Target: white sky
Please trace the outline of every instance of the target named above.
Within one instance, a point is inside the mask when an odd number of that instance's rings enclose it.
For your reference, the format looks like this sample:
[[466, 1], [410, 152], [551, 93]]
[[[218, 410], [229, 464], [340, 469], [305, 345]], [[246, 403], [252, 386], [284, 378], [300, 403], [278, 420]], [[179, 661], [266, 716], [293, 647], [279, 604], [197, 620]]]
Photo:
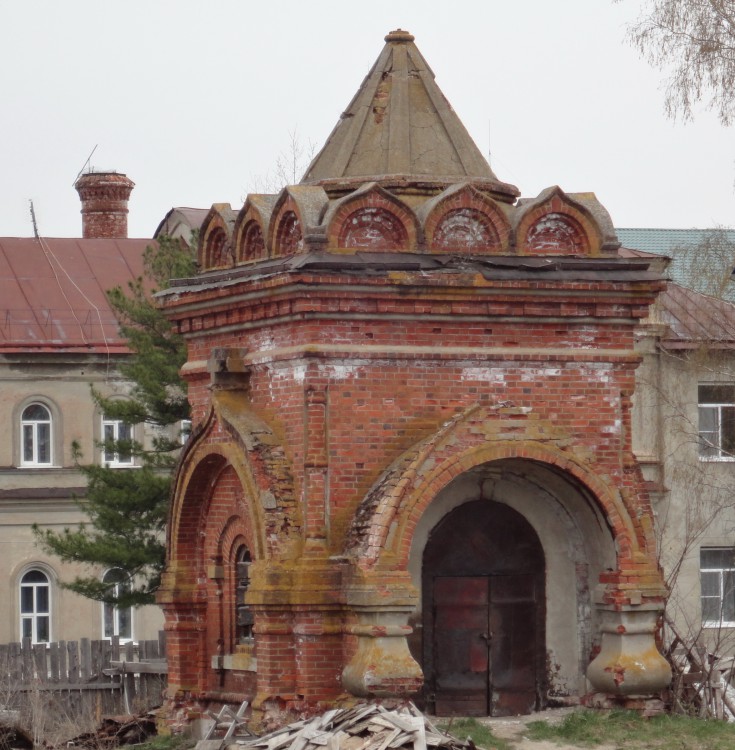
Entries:
[[724, 128], [706, 111], [692, 124], [672, 123], [664, 117], [661, 79], [624, 40], [625, 26], [639, 15], [639, 0], [504, 0], [372, 0], [366, 3], [338, 0], [62, 0], [0, 0], [0, 236], [30, 236], [29, 199], [33, 199], [41, 233], [47, 236], [80, 236], [79, 198], [71, 185], [96, 143], [92, 166], [126, 173], [137, 184], [130, 201], [129, 236], [149, 237], [171, 206], [207, 207], [218, 201], [240, 208], [245, 194], [271, 171], [279, 154], [288, 150], [290, 130], [321, 146], [381, 50], [386, 32], [399, 27], [409, 30], [436, 75], [437, 82], [483, 152], [491, 146], [493, 167], [499, 179], [516, 184], [526, 197], [556, 183], [568, 192], [593, 191], [610, 212], [616, 226], [699, 227], [735, 224], [735, 145], [732, 129]]

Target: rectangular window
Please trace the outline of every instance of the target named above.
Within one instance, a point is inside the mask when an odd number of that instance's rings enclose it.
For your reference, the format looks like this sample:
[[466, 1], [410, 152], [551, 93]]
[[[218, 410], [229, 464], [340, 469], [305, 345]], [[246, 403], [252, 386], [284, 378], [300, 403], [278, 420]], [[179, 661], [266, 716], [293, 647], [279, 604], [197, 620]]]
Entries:
[[718, 548], [701, 548], [700, 553], [700, 571], [701, 593], [702, 621], [704, 627], [735, 626], [735, 547], [720, 547]]
[[700, 458], [704, 460], [713, 460], [730, 461], [735, 460], [735, 385], [723, 384], [721, 385], [700, 385], [698, 397], [699, 409], [699, 450]]
[[[133, 639], [132, 628], [132, 609], [128, 607], [119, 607], [105, 601], [102, 606], [103, 635], [106, 639], [117, 635], [121, 641], [129, 641]], [[118, 569], [111, 569], [103, 576], [103, 582], [109, 584], [110, 593], [117, 598], [131, 589], [127, 574]]]
[[188, 419], [184, 419], [179, 422], [179, 440], [181, 445], [185, 445], [192, 432], [192, 420]]
[[134, 460], [129, 448], [125, 443], [130, 443], [133, 439], [133, 426], [119, 420], [103, 417], [102, 428], [102, 438], [105, 444], [103, 450], [103, 462], [112, 467], [133, 466]]

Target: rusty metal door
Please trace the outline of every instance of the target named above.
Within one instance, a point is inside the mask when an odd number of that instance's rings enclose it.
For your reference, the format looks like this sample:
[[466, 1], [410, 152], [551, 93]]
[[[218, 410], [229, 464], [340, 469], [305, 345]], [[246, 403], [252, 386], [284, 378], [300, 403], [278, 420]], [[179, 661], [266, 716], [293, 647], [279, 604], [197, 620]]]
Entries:
[[537, 704], [537, 676], [536, 663], [537, 647], [536, 576], [528, 574], [493, 576], [490, 581], [491, 598], [490, 613], [491, 650], [490, 687], [490, 715], [499, 716], [531, 713]]
[[434, 608], [434, 694], [436, 715], [458, 715], [475, 716], [524, 714], [533, 710], [536, 703], [536, 605], [535, 576], [526, 574], [489, 576], [437, 576], [434, 580], [433, 594]]
[[490, 653], [488, 646], [490, 620], [488, 579], [484, 577], [437, 577], [434, 581], [434, 687], [436, 714], [442, 716], [450, 715], [483, 716], [488, 715]]

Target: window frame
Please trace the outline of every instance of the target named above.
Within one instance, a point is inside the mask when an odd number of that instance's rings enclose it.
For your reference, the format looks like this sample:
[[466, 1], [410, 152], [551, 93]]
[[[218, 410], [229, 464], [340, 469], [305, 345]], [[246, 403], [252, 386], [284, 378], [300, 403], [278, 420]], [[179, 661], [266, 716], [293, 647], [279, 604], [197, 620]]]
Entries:
[[[700, 608], [703, 628], [735, 627], [735, 546], [720, 546], [704, 547], [700, 548], [700, 561], [699, 565], [700, 579]], [[718, 573], [718, 593], [720, 617], [718, 620], [705, 619], [705, 599], [714, 599], [713, 595], [705, 593], [705, 588], [703, 582], [703, 574]], [[729, 567], [724, 567], [720, 564], [705, 566], [704, 555], [708, 552], [724, 552], [729, 552], [731, 559]], [[728, 595], [730, 599], [730, 607], [732, 614], [732, 619], [722, 619]], [[726, 573], [730, 574], [731, 586], [728, 591], [725, 583]]]
[[180, 445], [183, 447], [188, 441], [191, 436], [193, 428], [193, 424], [191, 419], [183, 419], [178, 421], [179, 434], [178, 436]]
[[[705, 462], [735, 462], [735, 384], [729, 383], [699, 383], [698, 388], [698, 448], [699, 460]], [[729, 398], [716, 398], [712, 396], [708, 398], [702, 393], [707, 389], [724, 391], [729, 388], [732, 392]], [[706, 413], [712, 414], [711, 425], [704, 425]], [[712, 435], [712, 439], [705, 436]]]
[[[20, 447], [20, 466], [24, 468], [48, 468], [54, 466], [54, 415], [49, 405], [39, 400], [34, 400], [22, 406], [20, 413], [20, 433], [19, 437]], [[48, 455], [48, 460], [42, 461], [38, 458], [40, 442], [39, 430], [41, 426], [47, 426], [47, 432], [46, 438]], [[40, 407], [48, 414], [48, 419], [32, 418], [26, 418], [26, 412], [34, 407]], [[32, 455], [31, 459], [26, 459], [26, 433], [30, 429], [31, 438], [31, 449]]]
[[255, 643], [254, 624], [254, 614], [251, 606], [245, 602], [246, 595], [250, 585], [250, 566], [253, 561], [249, 548], [246, 544], [239, 544], [235, 551], [234, 568], [234, 646], [241, 646]]
[[[18, 582], [18, 614], [19, 632], [21, 640], [30, 636], [33, 645], [51, 643], [53, 639], [53, 619], [52, 615], [53, 595], [52, 576], [41, 567], [32, 566], [25, 569], [19, 577]], [[38, 640], [40, 618], [46, 618], [47, 639], [43, 640]], [[45, 611], [38, 608], [38, 592], [46, 588], [46, 604]], [[24, 596], [24, 591], [30, 590], [32, 602], [31, 611], [25, 611]], [[24, 581], [28, 576], [35, 573], [39, 574], [44, 577], [44, 581]], [[25, 622], [30, 622], [31, 632], [29, 636], [25, 632]]]
[[[124, 420], [111, 418], [103, 414], [101, 415], [101, 463], [109, 468], [130, 468], [136, 466], [134, 455], [132, 453], [122, 461], [119, 452], [108, 453], [105, 447], [104, 442], [108, 439], [106, 433], [109, 426], [112, 430], [112, 440], [117, 441], [123, 439], [128, 439], [133, 442], [135, 438], [135, 425], [127, 423]], [[126, 427], [129, 431], [129, 438], [120, 437], [121, 427]]]
[[[102, 602], [101, 622], [102, 630], [102, 638], [110, 641], [112, 637], [117, 636], [120, 643], [126, 643], [134, 641], [134, 628], [133, 607], [128, 607], [122, 608], [106, 602]], [[130, 587], [129, 581], [125, 580], [106, 580], [110, 576], [120, 574], [125, 577], [124, 571], [119, 568], [110, 568], [102, 575], [102, 583], [110, 583], [113, 589], [113, 594], [117, 597], [120, 593], [120, 586]], [[129, 631], [129, 635], [121, 635], [121, 625], [120, 620], [122, 614], [127, 613]], [[108, 621], [112, 623], [112, 632], [108, 634]]]

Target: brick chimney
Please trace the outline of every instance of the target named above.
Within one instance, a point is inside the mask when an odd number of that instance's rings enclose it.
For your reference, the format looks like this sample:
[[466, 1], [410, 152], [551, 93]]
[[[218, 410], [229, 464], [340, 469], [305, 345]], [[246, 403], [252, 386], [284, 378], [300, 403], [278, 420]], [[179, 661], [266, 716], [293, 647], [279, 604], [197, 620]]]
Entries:
[[128, 235], [127, 224], [128, 200], [135, 183], [125, 175], [114, 172], [89, 172], [76, 179], [75, 187], [79, 194], [82, 203], [83, 239], [125, 239]]

